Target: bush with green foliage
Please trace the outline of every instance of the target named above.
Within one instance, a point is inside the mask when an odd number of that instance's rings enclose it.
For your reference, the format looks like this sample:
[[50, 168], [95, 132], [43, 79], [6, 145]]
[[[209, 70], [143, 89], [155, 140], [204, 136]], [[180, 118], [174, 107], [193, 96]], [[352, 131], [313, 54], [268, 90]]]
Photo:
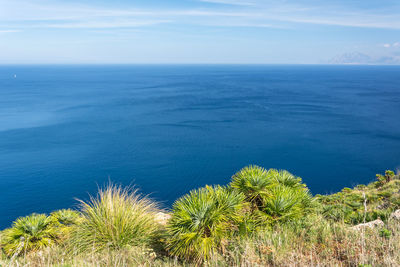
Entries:
[[230, 187], [208, 187], [192, 191], [187, 195], [178, 200], [173, 207], [172, 217], [168, 229], [168, 248], [171, 254], [187, 259], [194, 259], [198, 261], [206, 260], [216, 252], [216, 248], [223, 246], [223, 241], [235, 231], [245, 235], [260, 227], [270, 224], [301, 218], [311, 205], [311, 196], [305, 185], [301, 183], [301, 179], [285, 171], [279, 171], [274, 169], [266, 170], [257, 166], [247, 166], [233, 176]]
[[324, 215], [326, 219], [332, 220], [337, 222], [342, 221], [348, 224], [357, 224], [375, 220], [379, 218], [385, 221], [389, 218], [390, 214], [395, 210], [400, 208], [400, 179], [399, 175], [395, 175], [393, 171], [386, 171], [384, 175], [377, 175], [379, 181], [368, 185], [357, 185], [354, 189], [346, 188], [337, 193], [329, 195], [316, 195], [315, 198], [319, 206], [319, 212]]
[[258, 166], [253, 165], [244, 168], [237, 173], [232, 178], [231, 187], [244, 194], [251, 205], [253, 212], [265, 223], [269, 223], [278, 221], [282, 221], [299, 218], [311, 207], [312, 197], [307, 188], [302, 182], [301, 178], [295, 176], [284, 170], [279, 171], [275, 169], [266, 170]]
[[261, 211], [265, 213], [267, 218], [271, 220], [271, 222], [282, 221], [294, 220], [302, 217], [305, 213], [308, 207], [310, 206], [311, 198], [307, 191], [296, 189], [281, 185], [276, 185], [271, 191], [269, 197], [265, 198], [263, 206]]
[[6, 255], [10, 256], [38, 250], [51, 246], [56, 242], [57, 236], [52, 219], [44, 214], [32, 214], [32, 215], [20, 218], [19, 218], [13, 223], [11, 228], [4, 230], [2, 234], [1, 246]]
[[214, 187], [207, 186], [207, 187], [192, 191], [175, 202], [172, 209], [172, 217], [169, 222], [167, 229], [168, 234], [167, 247], [170, 253], [181, 258], [199, 262], [209, 259], [212, 255], [216, 253], [218, 248], [222, 248], [224, 244], [233, 233], [238, 230], [237, 226], [241, 218], [241, 213], [244, 201], [244, 197], [242, 194], [225, 187], [218, 186]]
[[57, 238], [62, 242], [69, 239], [71, 232], [74, 229], [72, 228], [81, 222], [82, 222], [82, 218], [79, 212], [71, 209], [61, 209], [63, 210], [58, 210], [53, 212], [50, 214], [50, 218], [51, 218], [57, 233]]
[[82, 219], [82, 218], [79, 212], [71, 209], [61, 209], [63, 210], [58, 210], [51, 213], [50, 216], [54, 221], [55, 224], [62, 226], [72, 226], [78, 224]]
[[380, 236], [384, 238], [391, 238], [389, 237], [393, 234], [392, 233], [389, 229], [385, 228], [383, 228], [379, 230]]
[[269, 193], [269, 189], [273, 187], [274, 181], [268, 173], [268, 171], [261, 167], [253, 165], [245, 167], [238, 172], [232, 176], [232, 181], [230, 185], [233, 188], [237, 190], [245, 195], [247, 201], [250, 202], [253, 210], [260, 209], [263, 207], [263, 201]]
[[390, 182], [392, 179], [396, 178], [396, 176], [394, 172], [390, 170], [386, 170], [385, 173], [385, 175], [377, 174], [376, 175], [378, 181], [378, 185], [381, 186], [385, 184]]

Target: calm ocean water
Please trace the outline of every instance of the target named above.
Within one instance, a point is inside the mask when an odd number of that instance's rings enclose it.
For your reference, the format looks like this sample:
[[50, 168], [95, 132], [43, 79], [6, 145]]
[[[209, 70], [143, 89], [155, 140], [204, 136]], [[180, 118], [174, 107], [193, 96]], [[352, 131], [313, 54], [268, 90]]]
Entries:
[[268, 168], [284, 168], [302, 177], [314, 193], [326, 193], [374, 179], [376, 173], [400, 167], [400, 67], [364, 66], [170, 66], [0, 66], [0, 229], [8, 226], [16, 217], [36, 212], [47, 212], [76, 205], [74, 197], [87, 199], [88, 193], [95, 193], [98, 185], [104, 185], [109, 179], [124, 185], [136, 184], [145, 194], [149, 193], [167, 207], [178, 197], [192, 189], [207, 184], [227, 184], [234, 173], [247, 164], [258, 164]]

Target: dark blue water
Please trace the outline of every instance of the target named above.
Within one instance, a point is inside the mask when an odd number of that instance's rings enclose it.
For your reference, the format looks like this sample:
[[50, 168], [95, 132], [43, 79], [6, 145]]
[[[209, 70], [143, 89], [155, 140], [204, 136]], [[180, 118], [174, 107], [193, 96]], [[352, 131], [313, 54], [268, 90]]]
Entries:
[[16, 217], [36, 212], [45, 212], [76, 205], [74, 198], [86, 198], [109, 179], [126, 185], [135, 184], [168, 207], [178, 197], [192, 189], [207, 184], [226, 184], [237, 170], [248, 164], [258, 164], [268, 168], [284, 168], [302, 177], [314, 193], [326, 193], [374, 179], [376, 173], [400, 167], [400, 67], [366, 66], [0, 66], [0, 228], [8, 226]]

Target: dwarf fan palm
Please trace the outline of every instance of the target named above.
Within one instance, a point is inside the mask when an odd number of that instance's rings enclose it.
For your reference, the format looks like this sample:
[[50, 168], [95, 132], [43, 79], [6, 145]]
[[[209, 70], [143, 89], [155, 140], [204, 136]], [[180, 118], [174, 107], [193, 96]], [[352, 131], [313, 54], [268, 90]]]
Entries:
[[245, 195], [247, 200], [253, 205], [253, 208], [261, 208], [263, 204], [263, 200], [268, 194], [270, 189], [273, 185], [274, 181], [265, 169], [258, 166], [252, 165], [244, 168], [232, 176], [231, 187], [237, 190]]
[[302, 181], [301, 178], [295, 176], [289, 172], [285, 170], [279, 170], [279, 171], [270, 169], [268, 172], [273, 178], [278, 183], [287, 187], [294, 188], [303, 188], [305, 185], [300, 181]]
[[72, 230], [74, 225], [76, 225], [83, 220], [79, 212], [69, 209], [61, 209], [63, 210], [58, 210], [53, 212], [50, 214], [50, 218], [52, 219], [57, 231], [57, 235], [60, 240], [66, 240], [70, 237], [70, 233]]
[[2, 237], [2, 246], [5, 253], [9, 256], [22, 253], [41, 249], [47, 247], [51, 245], [55, 242], [56, 236], [55, 229], [51, 218], [43, 214], [32, 214], [32, 215], [25, 217], [17, 219], [13, 224], [11, 228], [4, 230]]
[[303, 215], [305, 211], [307, 206], [304, 204], [311, 200], [311, 195], [307, 192], [309, 191], [296, 188], [292, 188], [287, 186], [281, 185], [276, 185], [271, 191], [269, 197], [264, 200], [264, 205], [262, 211], [273, 221], [285, 221], [299, 218]]
[[183, 258], [197, 261], [201, 261], [208, 258], [215, 253], [218, 247], [222, 246], [223, 240], [229, 236], [236, 227], [236, 223], [240, 218], [240, 211], [244, 201], [244, 196], [238, 192], [222, 187], [211, 187], [207, 187], [192, 191], [178, 200], [174, 203], [172, 217], [167, 228], [169, 236], [167, 247], [171, 254]]
[[265, 217], [273, 221], [291, 219], [297, 218], [306, 211], [306, 208], [310, 206], [312, 198], [307, 188], [302, 182], [301, 178], [295, 176], [287, 171], [274, 169], [266, 170], [257, 166], [250, 166], [244, 168], [232, 177], [231, 186], [245, 195], [247, 199], [253, 206], [254, 219], [261, 218], [260, 224], [265, 223]]
[[63, 210], [58, 210], [51, 213], [50, 215], [52, 219], [54, 219], [56, 223], [61, 225], [68, 226], [74, 225], [78, 223], [80, 221], [81, 217], [79, 212], [69, 209], [61, 209]]

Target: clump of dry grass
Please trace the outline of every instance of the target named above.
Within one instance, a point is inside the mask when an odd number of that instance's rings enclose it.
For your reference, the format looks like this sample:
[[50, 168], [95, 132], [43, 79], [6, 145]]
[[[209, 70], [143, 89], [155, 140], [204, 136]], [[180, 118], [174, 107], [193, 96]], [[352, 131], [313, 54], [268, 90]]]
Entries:
[[36, 267], [48, 267], [52, 266], [59, 267], [106, 267], [113, 266], [117, 267], [144, 266], [160, 266], [164, 267], [183, 266], [177, 260], [168, 258], [160, 258], [152, 249], [145, 247], [127, 247], [123, 249], [116, 250], [112, 249], [106, 249], [100, 252], [88, 252], [75, 255], [66, 252], [64, 248], [60, 246], [54, 246], [35, 253], [30, 253], [18, 258], [12, 259], [0, 259], [0, 266], [13, 266]]
[[391, 235], [382, 235], [382, 229], [368, 229], [365, 231], [357, 231], [345, 224], [329, 222], [319, 216], [313, 218], [308, 218], [298, 225], [280, 225], [272, 229], [257, 233], [255, 236], [241, 240], [231, 246], [231, 250], [224, 257], [227, 261], [229, 266], [350, 266], [398, 266], [400, 259], [400, 243], [398, 242], [400, 235], [400, 224], [396, 221], [390, 221], [388, 226]]
[[104, 189], [100, 189], [97, 197], [91, 197], [88, 202], [80, 201], [81, 214], [83, 218], [81, 222], [74, 227], [71, 233], [71, 237], [68, 245], [74, 252], [99, 251], [106, 249], [121, 249], [130, 246], [143, 246], [151, 243], [156, 234], [159, 229], [159, 225], [155, 221], [155, 214], [159, 211], [155, 202], [146, 197], [142, 196], [135, 190], [114, 185], [109, 185]]

